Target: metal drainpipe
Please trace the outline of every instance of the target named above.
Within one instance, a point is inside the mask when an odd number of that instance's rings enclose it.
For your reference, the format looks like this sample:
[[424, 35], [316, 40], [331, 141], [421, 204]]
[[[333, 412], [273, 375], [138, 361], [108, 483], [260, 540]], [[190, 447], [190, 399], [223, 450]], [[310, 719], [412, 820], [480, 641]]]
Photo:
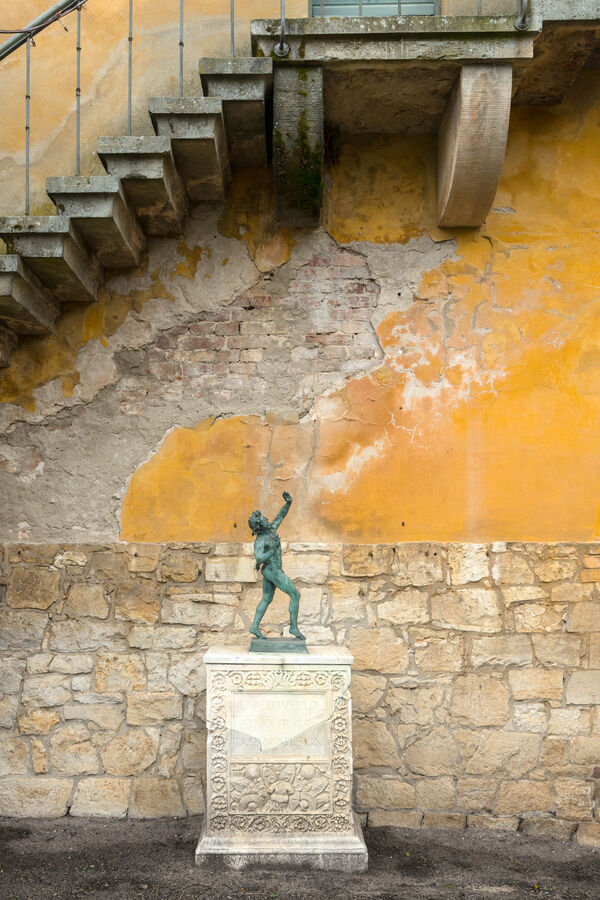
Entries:
[[290, 49], [289, 45], [284, 41], [285, 33], [285, 0], [281, 0], [281, 24], [280, 39], [279, 44], [274, 45], [273, 51], [278, 58], [283, 58], [289, 55]]
[[514, 23], [516, 29], [522, 31], [528, 30], [529, 29], [531, 21], [529, 5], [529, 0], [518, 0], [518, 4], [517, 17]]

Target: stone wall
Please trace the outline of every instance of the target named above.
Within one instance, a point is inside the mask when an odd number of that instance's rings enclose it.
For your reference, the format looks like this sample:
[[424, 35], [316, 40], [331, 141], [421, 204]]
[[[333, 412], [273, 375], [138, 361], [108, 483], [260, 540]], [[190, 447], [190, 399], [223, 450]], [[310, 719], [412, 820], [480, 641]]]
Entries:
[[[485, 827], [548, 834], [600, 844], [600, 814], [596, 806], [600, 775], [600, 545], [504, 544], [444, 544], [349, 545], [290, 543], [284, 546], [284, 567], [302, 588], [300, 622], [310, 644], [344, 643], [355, 656], [352, 691], [354, 715], [355, 804], [371, 825]], [[214, 643], [248, 644], [247, 629], [261, 591], [250, 544], [113, 544], [105, 545], [6, 544], [3, 549], [0, 613], [0, 815], [182, 816], [202, 812], [206, 740], [203, 650]], [[267, 614], [267, 633], [283, 633], [287, 616], [281, 594]]]

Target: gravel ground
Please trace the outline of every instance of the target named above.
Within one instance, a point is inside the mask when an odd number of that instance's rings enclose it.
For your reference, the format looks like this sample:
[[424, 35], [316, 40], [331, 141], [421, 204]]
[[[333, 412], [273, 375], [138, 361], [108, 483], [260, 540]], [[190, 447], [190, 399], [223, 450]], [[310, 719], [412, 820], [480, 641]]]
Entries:
[[545, 838], [531, 838], [519, 834], [477, 831], [382, 829], [365, 831], [370, 857], [368, 873], [360, 875], [322, 873], [303, 870], [247, 870], [241, 874], [224, 869], [217, 874], [194, 866], [194, 852], [202, 819], [144, 821], [64, 818], [56, 820], [0, 819], [0, 899], [9, 900], [48, 898], [143, 898], [155, 900], [189, 900], [208, 897], [212, 900], [282, 900], [286, 898], [374, 898], [388, 900], [392, 898], [472, 900], [541, 897], [553, 900], [600, 900], [600, 850]]

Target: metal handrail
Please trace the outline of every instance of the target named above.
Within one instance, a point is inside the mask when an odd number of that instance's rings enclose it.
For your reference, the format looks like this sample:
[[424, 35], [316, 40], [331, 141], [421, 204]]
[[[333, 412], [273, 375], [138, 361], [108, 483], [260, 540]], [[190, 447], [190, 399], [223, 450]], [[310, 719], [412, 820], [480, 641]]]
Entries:
[[19, 47], [26, 43], [29, 38], [33, 39], [36, 35], [50, 25], [72, 12], [81, 8], [88, 0], [61, 0], [36, 18], [22, 29], [8, 30], [0, 29], [0, 34], [9, 34], [13, 36], [0, 45], [0, 60], [4, 59]]

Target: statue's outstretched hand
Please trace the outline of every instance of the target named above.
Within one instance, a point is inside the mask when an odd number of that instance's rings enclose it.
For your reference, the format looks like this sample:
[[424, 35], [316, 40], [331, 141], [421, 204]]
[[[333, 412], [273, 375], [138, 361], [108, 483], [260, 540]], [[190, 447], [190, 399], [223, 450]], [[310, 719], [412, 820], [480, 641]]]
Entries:
[[286, 491], [284, 491], [283, 494], [283, 499], [287, 502], [292, 502], [292, 496]]

